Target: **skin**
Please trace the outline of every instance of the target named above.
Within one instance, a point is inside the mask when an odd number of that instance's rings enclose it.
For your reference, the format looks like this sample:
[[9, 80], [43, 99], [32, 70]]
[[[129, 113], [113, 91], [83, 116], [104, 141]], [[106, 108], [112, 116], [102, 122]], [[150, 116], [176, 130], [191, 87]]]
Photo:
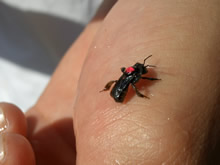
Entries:
[[[191, 165], [200, 164], [219, 164], [219, 132], [220, 71], [219, 67], [220, 55], [219, 43], [220, 37], [219, 27], [220, 23], [220, 2], [216, 0], [193, 1], [189, 0], [178, 1], [174, 0], [163, 1], [147, 0], [120, 0], [109, 10], [115, 2], [106, 0], [96, 16], [69, 50], [60, 63], [46, 89], [36, 104], [24, 116], [17, 107], [4, 103], [0, 104], [7, 119], [8, 127], [2, 134], [5, 144], [6, 156], [2, 164], [10, 165], [12, 160], [23, 165], [30, 165], [35, 164], [40, 165], [53, 164], [101, 165], [105, 164], [116, 165], [130, 165], [187, 164]], [[158, 82], [150, 82], [142, 79], [137, 85], [138, 89], [151, 99], [137, 97], [131, 88], [130, 88], [124, 104], [115, 103], [108, 92], [98, 93], [108, 81], [118, 79], [121, 74], [120, 68], [131, 66], [137, 62], [142, 62], [149, 54], [153, 55], [146, 63], [158, 66], [149, 70], [148, 77], [157, 77], [163, 79]], [[26, 157], [16, 156], [20, 153], [25, 153]], [[13, 126], [20, 125], [14, 130]], [[15, 147], [20, 144], [24, 147]]]

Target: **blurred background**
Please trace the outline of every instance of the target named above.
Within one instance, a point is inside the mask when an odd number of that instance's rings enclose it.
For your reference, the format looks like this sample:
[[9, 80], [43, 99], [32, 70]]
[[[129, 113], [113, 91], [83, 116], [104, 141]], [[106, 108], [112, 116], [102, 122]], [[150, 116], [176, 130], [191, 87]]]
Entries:
[[34, 104], [46, 86], [53, 72], [59, 61], [70, 46], [78, 36], [85, 26], [94, 15], [102, 0], [64, 0], [60, 1], [56, 0], [0, 0], [0, 102], [4, 101], [13, 103], [20, 107], [24, 112]]

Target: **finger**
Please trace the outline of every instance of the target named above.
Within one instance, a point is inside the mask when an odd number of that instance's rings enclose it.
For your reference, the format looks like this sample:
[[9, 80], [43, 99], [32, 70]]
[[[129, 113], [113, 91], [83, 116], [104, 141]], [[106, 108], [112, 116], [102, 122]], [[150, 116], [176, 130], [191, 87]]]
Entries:
[[25, 117], [23, 113], [19, 108], [12, 104], [6, 103], [0, 103], [0, 114], [1, 118], [0, 123], [1, 121], [0, 127], [1, 125], [0, 131], [3, 132], [8, 132], [20, 134], [24, 136], [26, 136], [27, 127], [26, 125], [26, 121]]
[[2, 133], [4, 134], [0, 134], [0, 165], [35, 165], [35, 160], [33, 151], [30, 144], [29, 143], [25, 137], [18, 134], [12, 133]]
[[[207, 144], [214, 144], [214, 149], [211, 153], [218, 150], [219, 139], [214, 133], [219, 132], [218, 114], [219, 102], [219, 63], [219, 51], [218, 47], [219, 35], [216, 25], [220, 21], [210, 22], [220, 10], [214, 5], [218, 1], [212, 1], [211, 7], [203, 8], [200, 2], [185, 1], [181, 3], [176, 3], [172, 0], [168, 2], [156, 1], [142, 1], [122, 0], [117, 3], [103, 23], [93, 45], [99, 45], [98, 49], [91, 49], [79, 82], [79, 91], [75, 106], [74, 125], [77, 143], [78, 164], [102, 164], [106, 162], [110, 164], [182, 164], [195, 164], [208, 157], [204, 153]], [[152, 84], [142, 82], [137, 86], [141, 87], [143, 92], [150, 96], [149, 100], [139, 98], [131, 92], [127, 95], [128, 99], [126, 103], [122, 104], [115, 103], [108, 93], [98, 93], [108, 81], [121, 77], [120, 66], [130, 66], [145, 59], [149, 54], [153, 54], [152, 58], [145, 62], [158, 67], [148, 72], [149, 77], [157, 77], [163, 79], [159, 82]], [[198, 17], [198, 15], [209, 15], [209, 17]], [[201, 6], [198, 11], [194, 6]], [[210, 90], [215, 92], [210, 94]]]

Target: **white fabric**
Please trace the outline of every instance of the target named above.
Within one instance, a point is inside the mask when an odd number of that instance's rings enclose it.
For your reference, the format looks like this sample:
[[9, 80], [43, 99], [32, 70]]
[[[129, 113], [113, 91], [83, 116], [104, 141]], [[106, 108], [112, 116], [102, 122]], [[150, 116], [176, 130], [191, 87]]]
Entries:
[[29, 107], [33, 105], [42, 92], [49, 80], [51, 74], [62, 56], [70, 45], [82, 30], [85, 24], [91, 19], [102, 0], [64, 0], [60, 1], [54, 0], [2, 0], [0, 3], [0, 101], [11, 102], [19, 106], [22, 110], [26, 111]]
[[3, 2], [8, 4], [9, 5], [20, 9], [24, 11], [31, 11], [49, 14], [67, 19], [76, 21], [82, 23], [86, 23], [90, 20], [94, 13], [97, 7], [103, 1], [101, 0], [2, 0]]

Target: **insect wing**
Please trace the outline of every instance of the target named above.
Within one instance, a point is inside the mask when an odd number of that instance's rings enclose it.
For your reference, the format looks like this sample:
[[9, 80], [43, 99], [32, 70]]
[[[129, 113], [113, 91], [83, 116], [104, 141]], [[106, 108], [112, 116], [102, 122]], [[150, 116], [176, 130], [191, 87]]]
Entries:
[[129, 84], [130, 84], [133, 78], [133, 76], [128, 76], [122, 75], [120, 79], [118, 81], [113, 88], [111, 92], [111, 96], [115, 99], [115, 101], [119, 102], [123, 102], [125, 96], [127, 92]]
[[116, 84], [118, 85], [117, 88], [123, 90], [125, 90], [129, 85], [133, 79], [134, 77], [132, 75], [128, 76], [123, 75], [119, 80], [120, 81]]

